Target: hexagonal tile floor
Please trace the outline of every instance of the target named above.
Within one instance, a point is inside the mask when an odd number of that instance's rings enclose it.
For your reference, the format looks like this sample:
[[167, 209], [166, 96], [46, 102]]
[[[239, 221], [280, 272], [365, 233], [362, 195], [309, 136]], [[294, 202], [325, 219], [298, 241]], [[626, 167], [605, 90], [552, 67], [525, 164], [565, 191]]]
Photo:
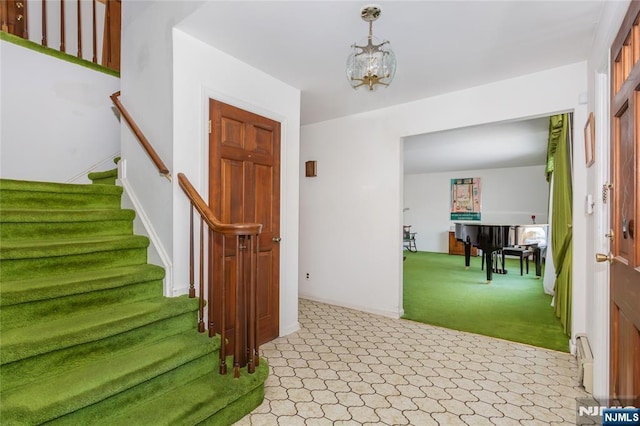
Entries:
[[277, 339], [261, 347], [262, 356], [268, 360], [271, 371], [266, 383], [264, 403], [236, 424], [239, 425], [510, 425], [545, 425], [576, 424], [576, 398], [588, 397], [578, 382], [576, 359], [569, 354], [403, 320], [398, 320], [325, 304], [300, 299], [299, 312], [300, 331]]

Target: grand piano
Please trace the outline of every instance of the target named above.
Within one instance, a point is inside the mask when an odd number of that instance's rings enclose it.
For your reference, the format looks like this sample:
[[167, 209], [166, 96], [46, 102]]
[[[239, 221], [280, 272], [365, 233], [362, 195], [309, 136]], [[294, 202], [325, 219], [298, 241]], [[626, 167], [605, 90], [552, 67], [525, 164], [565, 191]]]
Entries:
[[[542, 250], [547, 246], [548, 230], [548, 225], [544, 224], [514, 225], [486, 224], [476, 223], [455, 223], [455, 236], [457, 240], [462, 241], [465, 245], [465, 267], [470, 267], [470, 257], [472, 245], [482, 250], [487, 270], [487, 283], [491, 282], [493, 273], [496, 268], [493, 264], [493, 253], [505, 247], [518, 245], [530, 247], [533, 251], [536, 264], [536, 275], [541, 276], [541, 266]], [[506, 273], [506, 270], [501, 270], [501, 273]]]

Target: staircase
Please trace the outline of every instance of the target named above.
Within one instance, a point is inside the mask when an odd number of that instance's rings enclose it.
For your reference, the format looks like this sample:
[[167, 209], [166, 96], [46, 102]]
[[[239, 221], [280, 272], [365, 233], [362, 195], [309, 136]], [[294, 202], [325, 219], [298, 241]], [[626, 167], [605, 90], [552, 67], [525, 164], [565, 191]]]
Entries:
[[146, 262], [148, 238], [132, 234], [134, 211], [120, 209], [122, 188], [114, 185], [80, 185], [0, 179], [0, 421], [4, 425], [53, 423], [78, 425], [159, 425], [232, 424], [262, 402], [268, 367], [263, 361], [252, 375], [243, 370], [240, 379], [218, 374], [220, 338], [196, 332], [198, 300], [186, 297], [166, 298], [162, 293], [164, 269]]

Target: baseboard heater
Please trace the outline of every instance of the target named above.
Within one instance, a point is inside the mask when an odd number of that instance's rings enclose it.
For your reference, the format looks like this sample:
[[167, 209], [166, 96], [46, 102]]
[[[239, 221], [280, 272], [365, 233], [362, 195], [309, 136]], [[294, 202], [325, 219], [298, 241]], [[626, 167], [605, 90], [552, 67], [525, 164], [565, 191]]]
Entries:
[[576, 353], [579, 372], [578, 371], [579, 378], [583, 386], [588, 393], [592, 394], [593, 388], [593, 356], [587, 336], [584, 334], [578, 334], [576, 337]]

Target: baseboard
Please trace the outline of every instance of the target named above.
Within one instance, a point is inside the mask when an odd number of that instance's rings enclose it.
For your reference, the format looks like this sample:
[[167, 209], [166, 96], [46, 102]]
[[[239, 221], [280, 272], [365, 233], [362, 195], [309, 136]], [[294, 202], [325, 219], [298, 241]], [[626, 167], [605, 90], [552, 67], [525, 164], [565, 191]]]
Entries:
[[295, 323], [287, 327], [283, 328], [280, 329], [280, 337], [285, 336], [291, 334], [300, 330], [301, 328], [300, 323], [296, 321]]
[[161, 266], [165, 268], [164, 291], [165, 296], [171, 297], [182, 294], [173, 289], [173, 268], [171, 259], [154, 228], [151, 223], [134, 191], [126, 178], [121, 178], [118, 182], [122, 185], [125, 194], [132, 205], [136, 213], [136, 218], [143, 226], [147, 236], [150, 240], [151, 247], [158, 256]]
[[404, 314], [404, 310], [394, 311], [375, 309], [365, 306], [354, 304], [345, 303], [329, 299], [319, 298], [313, 296], [305, 295], [300, 295], [300, 298], [316, 302], [328, 304], [356, 310], [369, 313], [383, 316], [395, 319], [401, 318]]
[[577, 344], [576, 346], [575, 333], [569, 340], [569, 349], [571, 354], [575, 356], [576, 356]]

